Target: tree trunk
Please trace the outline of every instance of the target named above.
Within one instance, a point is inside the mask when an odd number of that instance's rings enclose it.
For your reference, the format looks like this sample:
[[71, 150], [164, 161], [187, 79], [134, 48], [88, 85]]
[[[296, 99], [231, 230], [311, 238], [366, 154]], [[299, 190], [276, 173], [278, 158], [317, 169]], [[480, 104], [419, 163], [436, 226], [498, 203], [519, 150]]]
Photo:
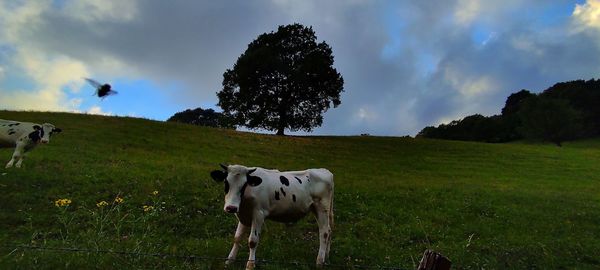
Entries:
[[282, 104], [286, 104], [284, 103], [283, 103], [279, 105], [279, 120], [277, 124], [277, 131], [276, 135], [283, 136], [285, 135], [284, 132], [287, 125], [287, 116], [286, 107]]

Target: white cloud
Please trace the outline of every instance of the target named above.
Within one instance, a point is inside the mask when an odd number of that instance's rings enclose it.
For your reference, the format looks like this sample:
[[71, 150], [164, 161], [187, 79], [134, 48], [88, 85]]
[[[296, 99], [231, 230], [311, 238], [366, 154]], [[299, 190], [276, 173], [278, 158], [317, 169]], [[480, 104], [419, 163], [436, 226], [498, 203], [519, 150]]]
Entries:
[[516, 36], [511, 39], [511, 44], [514, 48], [534, 55], [539, 57], [544, 55], [544, 51], [540, 48], [536, 46], [536, 45], [529, 37], [521, 36]]
[[[83, 83], [81, 78], [90, 74], [83, 63], [60, 54], [56, 54], [50, 57], [48, 52], [39, 49], [38, 44], [31, 44], [26, 36], [31, 30], [45, 24], [40, 15], [51, 8], [49, 1], [26, 1], [22, 5], [11, 8], [6, 4], [0, 4], [0, 26], [4, 26], [0, 32], [0, 45], [10, 46], [14, 52], [7, 56], [8, 63], [12, 69], [23, 71], [25, 77], [29, 78], [33, 85], [33, 89], [0, 89], [0, 107], [7, 109], [53, 111], [77, 111], [82, 103], [82, 99], [69, 99], [64, 89], [65, 88], [74, 93], [78, 92]], [[0, 68], [0, 78], [3, 72]]]
[[362, 107], [358, 109], [358, 110], [355, 114], [355, 116], [358, 120], [363, 121], [373, 121], [377, 119], [377, 114], [368, 108]]
[[100, 115], [107, 115], [105, 116], [113, 115], [113, 113], [111, 112], [104, 112], [100, 106], [94, 105], [96, 106], [93, 106], [87, 110], [87, 113], [91, 114]]
[[450, 66], [444, 67], [444, 79], [450, 86], [461, 94], [465, 98], [474, 98], [477, 96], [495, 91], [496, 87], [494, 83], [493, 78], [485, 75], [476, 77], [470, 77], [469, 75], [462, 72], [457, 68]]
[[454, 13], [454, 17], [456, 21], [459, 25], [468, 25], [472, 23], [478, 16], [481, 11], [481, 5], [480, 0], [458, 0]]
[[582, 31], [588, 29], [593, 29], [600, 30], [600, 0], [587, 0], [585, 4], [576, 4], [575, 8], [572, 14], [574, 25], [573, 31], [577, 32]]
[[48, 9], [50, 5], [50, 1], [25, 1], [25, 3], [14, 8], [9, 8], [7, 3], [0, 3], [0, 27], [0, 41], [5, 40], [9, 42], [13, 42], [18, 41], [21, 37], [30, 33], [28, 30], [33, 28], [41, 23], [41, 19], [40, 15], [44, 10]]
[[66, 1], [64, 9], [64, 14], [75, 19], [90, 23], [101, 21], [115, 21], [124, 22], [133, 20], [136, 16], [138, 12], [137, 9], [137, 0], [103, 0], [99, 1], [95, 0], [78, 0], [76, 1]]
[[49, 59], [40, 53], [36, 53], [35, 50], [28, 50], [24, 48], [19, 48], [11, 60], [13, 66], [24, 71], [34, 85], [34, 89], [30, 90], [18, 89], [4, 89], [0, 95], [0, 107], [11, 109], [40, 110], [45, 111], [72, 111], [77, 110], [82, 100], [70, 100], [64, 91], [62, 87], [69, 87], [72, 89], [78, 89], [81, 85], [81, 77], [87, 76], [88, 72], [83, 64], [75, 60], [64, 57], [58, 57], [55, 59]]

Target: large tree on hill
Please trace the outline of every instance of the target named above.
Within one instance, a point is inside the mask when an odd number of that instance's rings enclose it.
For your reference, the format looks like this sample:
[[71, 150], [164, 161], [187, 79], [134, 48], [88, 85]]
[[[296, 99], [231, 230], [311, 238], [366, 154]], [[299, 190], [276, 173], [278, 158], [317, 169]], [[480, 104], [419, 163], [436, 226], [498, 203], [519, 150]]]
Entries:
[[222, 90], [217, 93], [219, 100], [218, 105], [223, 109], [225, 114], [232, 116], [236, 124], [253, 129], [258, 128], [277, 131], [277, 135], [284, 135], [284, 130], [288, 129], [292, 131], [304, 130], [310, 132], [313, 128], [321, 125], [323, 120], [322, 114], [333, 104], [335, 108], [341, 103], [340, 94], [343, 90], [343, 79], [339, 72], [333, 67], [334, 60], [330, 46], [324, 42], [317, 43], [315, 33], [312, 28], [297, 24], [279, 26], [276, 32], [262, 34], [249, 44], [247, 50], [240, 56], [232, 69], [227, 69], [223, 76]]

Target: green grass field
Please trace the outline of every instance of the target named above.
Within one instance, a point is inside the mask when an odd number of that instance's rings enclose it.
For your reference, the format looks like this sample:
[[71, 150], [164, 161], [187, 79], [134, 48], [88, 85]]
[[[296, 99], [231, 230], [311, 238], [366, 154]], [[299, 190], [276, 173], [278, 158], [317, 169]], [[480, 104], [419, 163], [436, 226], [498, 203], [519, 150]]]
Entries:
[[[63, 129], [51, 142], [32, 151], [21, 169], [3, 169], [14, 149], [0, 149], [0, 269], [131, 269], [140, 268], [217, 269], [223, 267], [223, 261], [209, 258], [223, 258], [228, 254], [237, 222], [234, 216], [223, 212], [223, 185], [213, 182], [208, 173], [223, 163], [292, 170], [319, 167], [329, 168], [335, 175], [335, 222], [330, 263], [344, 269], [365, 265], [414, 269], [425, 248], [434, 249], [452, 259], [454, 269], [558, 269], [563, 268], [600, 269], [600, 140], [566, 143], [562, 148], [544, 144], [491, 144], [389, 137], [280, 137], [137, 119], [61, 113], [41, 113], [0, 111], [0, 118], [41, 123], [50, 122]], [[294, 225], [266, 222], [256, 257], [276, 262], [259, 264], [260, 269], [312, 269], [318, 248], [317, 227], [312, 216]], [[165, 257], [89, 252], [74, 252], [13, 248], [19, 245], [168, 254], [175, 256]], [[65, 198], [71, 200], [69, 207], [56, 207], [54, 201]], [[245, 259], [248, 251], [244, 246], [237, 258]], [[196, 255], [194, 260], [176, 255]], [[120, 204], [113, 202], [117, 196], [124, 200]], [[106, 201], [108, 206], [98, 207], [100, 201]], [[298, 262], [297, 267], [286, 262]]]

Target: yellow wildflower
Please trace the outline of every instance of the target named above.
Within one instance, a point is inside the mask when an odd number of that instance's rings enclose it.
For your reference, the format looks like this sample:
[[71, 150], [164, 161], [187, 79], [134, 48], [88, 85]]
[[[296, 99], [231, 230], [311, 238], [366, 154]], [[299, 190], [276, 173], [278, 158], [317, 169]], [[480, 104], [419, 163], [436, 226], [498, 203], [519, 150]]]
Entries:
[[114, 200], [115, 203], [120, 204], [124, 201], [124, 199], [120, 197], [117, 196]]
[[95, 205], [100, 208], [107, 206], [109, 204], [105, 201], [100, 201], [102, 202], [99, 202]]
[[146, 212], [153, 210], [155, 208], [152, 206], [144, 205], [143, 207], [143, 211]]
[[70, 199], [66, 199], [66, 198], [64, 199], [59, 199], [54, 202], [55, 204], [55, 206], [59, 207], [68, 206], [70, 205], [72, 201]]
[[160, 191], [156, 190], [152, 192], [152, 195], [156, 196], [157, 194], [158, 196], [159, 192]]

